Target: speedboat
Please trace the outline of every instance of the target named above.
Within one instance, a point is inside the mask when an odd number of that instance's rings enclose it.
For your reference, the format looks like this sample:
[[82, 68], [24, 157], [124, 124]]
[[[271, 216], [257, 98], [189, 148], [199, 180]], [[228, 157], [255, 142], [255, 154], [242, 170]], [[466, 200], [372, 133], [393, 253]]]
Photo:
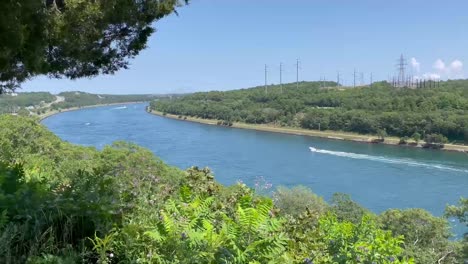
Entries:
[[317, 149], [313, 147], [309, 147], [310, 151], [312, 152], [316, 152], [317, 150]]

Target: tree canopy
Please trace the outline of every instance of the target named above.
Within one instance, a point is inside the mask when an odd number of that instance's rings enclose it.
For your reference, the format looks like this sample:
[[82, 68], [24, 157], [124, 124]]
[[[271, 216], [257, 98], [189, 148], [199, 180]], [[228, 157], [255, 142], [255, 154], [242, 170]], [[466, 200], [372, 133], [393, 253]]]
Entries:
[[67, 77], [72, 79], [95, 76], [99, 74], [111, 74], [120, 69], [128, 67], [129, 61], [145, 48], [149, 36], [155, 31], [154, 26], [155, 22], [172, 13], [176, 13], [176, 8], [183, 4], [187, 4], [189, 0], [98, 0], [94, 1], [80, 0], [6, 0], [0, 2], [0, 92], [14, 89], [18, 87], [20, 83], [36, 75], [45, 75], [55, 78]]

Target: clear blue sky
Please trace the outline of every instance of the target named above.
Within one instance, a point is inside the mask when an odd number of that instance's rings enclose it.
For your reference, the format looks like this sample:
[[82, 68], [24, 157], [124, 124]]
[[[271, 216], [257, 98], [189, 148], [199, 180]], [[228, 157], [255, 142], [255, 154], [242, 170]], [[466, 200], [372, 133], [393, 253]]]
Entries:
[[297, 58], [301, 60], [300, 80], [317, 80], [324, 76], [328, 80], [335, 80], [338, 70], [347, 84], [351, 84], [353, 68], [363, 73], [367, 82], [371, 71], [375, 79], [387, 79], [388, 74], [394, 74], [396, 61], [402, 52], [408, 59], [409, 68], [415, 75], [438, 76], [442, 78], [465, 78], [463, 63], [468, 62], [468, 0], [443, 1], [435, 0], [352, 0], [254, 0], [192, 0], [190, 5], [179, 9], [179, 16], [172, 15], [156, 23], [157, 32], [150, 39], [147, 49], [131, 62], [131, 69], [120, 71], [115, 75], [75, 81], [63, 80], [52, 80], [41, 77], [23, 84], [24, 91], [45, 91], [57, 92], [69, 90], [79, 90], [88, 92], [125, 94], [134, 93], [174, 93], [210, 90], [224, 90], [250, 87], [264, 84], [264, 63], [269, 66], [269, 83], [279, 83], [279, 62], [284, 64], [283, 82], [295, 81], [295, 63]]

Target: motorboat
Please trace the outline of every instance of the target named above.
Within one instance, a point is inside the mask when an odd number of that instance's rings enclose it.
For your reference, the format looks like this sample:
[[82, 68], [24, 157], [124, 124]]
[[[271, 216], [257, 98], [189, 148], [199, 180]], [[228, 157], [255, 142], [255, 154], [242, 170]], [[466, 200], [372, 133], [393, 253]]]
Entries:
[[313, 147], [309, 147], [310, 151], [313, 152], [317, 152], [317, 149]]

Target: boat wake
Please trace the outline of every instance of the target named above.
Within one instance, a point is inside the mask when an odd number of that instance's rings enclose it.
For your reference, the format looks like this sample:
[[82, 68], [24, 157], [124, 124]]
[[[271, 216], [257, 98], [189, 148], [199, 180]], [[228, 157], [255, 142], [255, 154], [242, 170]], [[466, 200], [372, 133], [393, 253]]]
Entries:
[[112, 109], [114, 110], [127, 109], [127, 106], [122, 106], [120, 107], [116, 107]]
[[407, 159], [392, 158], [381, 156], [374, 156], [363, 154], [334, 151], [310, 148], [311, 151], [317, 153], [349, 158], [356, 159], [367, 160], [381, 162], [391, 164], [398, 164], [431, 169], [435, 169], [468, 173], [468, 169], [461, 169], [448, 166], [440, 164], [434, 164], [416, 161], [415, 160]]

